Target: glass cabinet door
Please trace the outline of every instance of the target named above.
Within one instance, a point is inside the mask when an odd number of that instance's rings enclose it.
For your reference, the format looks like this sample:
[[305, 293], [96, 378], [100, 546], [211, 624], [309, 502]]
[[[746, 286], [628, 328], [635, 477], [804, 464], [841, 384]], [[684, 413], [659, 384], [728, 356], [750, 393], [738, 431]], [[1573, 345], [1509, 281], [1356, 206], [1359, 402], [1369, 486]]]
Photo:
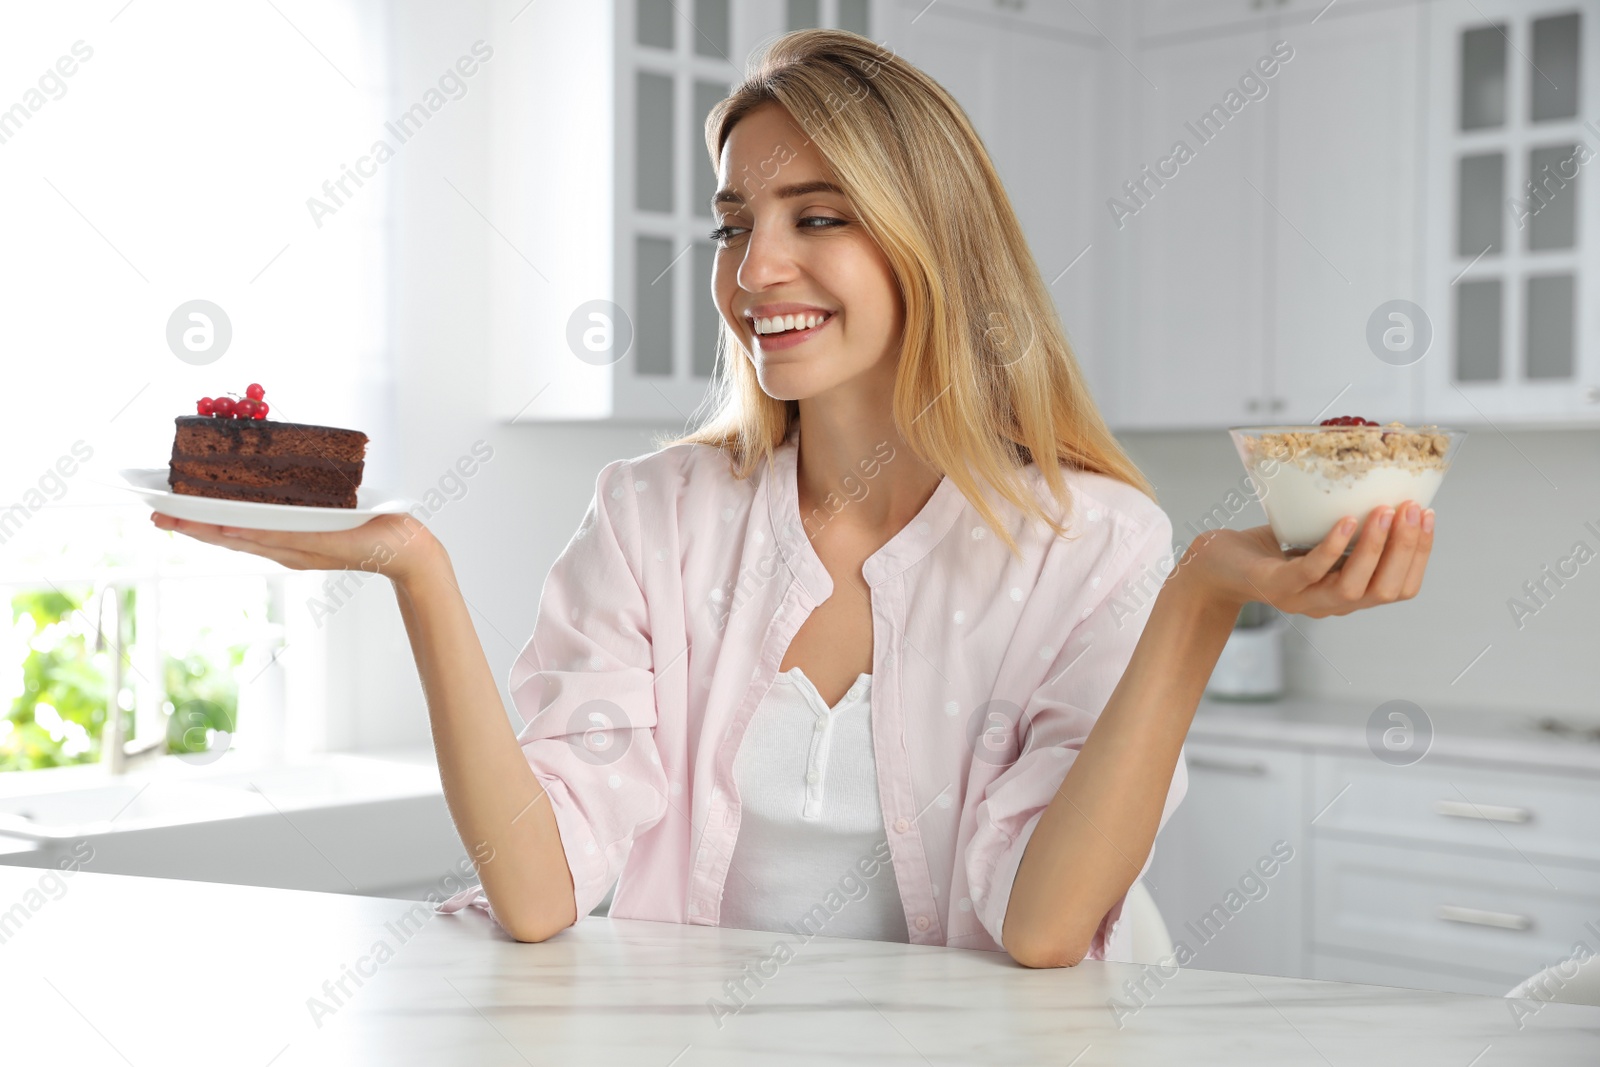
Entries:
[[734, 55], [738, 19], [749, 14], [727, 0], [621, 0], [632, 15], [632, 32], [620, 35], [619, 82], [627, 87], [632, 107], [618, 128], [634, 172], [631, 201], [624, 205], [618, 228], [618, 292], [635, 329], [633, 351], [616, 367], [616, 415], [687, 420], [707, 389], [715, 366], [720, 320], [709, 290], [715, 249], [706, 237], [713, 224], [709, 203], [717, 181], [708, 159], [704, 136], [705, 118], [743, 72], [744, 54]]
[[1600, 158], [1600, 126], [1583, 119], [1583, 101], [1593, 99], [1594, 10], [1585, 5], [1544, 0], [1447, 1], [1440, 6], [1449, 52], [1450, 101], [1433, 118], [1449, 122], [1438, 173], [1450, 183], [1444, 307], [1447, 311], [1448, 373], [1437, 409], [1486, 417], [1600, 416], [1600, 360], [1583, 358], [1587, 292], [1593, 295], [1596, 280], [1585, 273], [1598, 230], [1584, 209], [1594, 201], [1589, 163]]
[[617, 298], [634, 325], [632, 351], [615, 365], [613, 391], [616, 418], [689, 419], [705, 398], [717, 367], [722, 321], [711, 291], [717, 248], [707, 236], [715, 224], [709, 201], [717, 188], [705, 141], [705, 122], [710, 112], [744, 76], [752, 50], [788, 30], [830, 25], [868, 35], [871, 0], [618, 0], [618, 160], [630, 185], [619, 208], [615, 249]]

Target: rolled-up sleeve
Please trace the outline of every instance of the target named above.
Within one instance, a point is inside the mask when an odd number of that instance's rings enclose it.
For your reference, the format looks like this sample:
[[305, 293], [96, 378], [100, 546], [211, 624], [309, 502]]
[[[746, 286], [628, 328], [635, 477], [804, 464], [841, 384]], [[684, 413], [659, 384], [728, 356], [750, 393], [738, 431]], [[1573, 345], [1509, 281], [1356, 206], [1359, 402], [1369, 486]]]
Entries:
[[653, 737], [657, 721], [650, 619], [642, 577], [638, 498], [628, 460], [615, 460], [598, 475], [595, 494], [576, 533], [551, 568], [544, 585], [533, 634], [513, 665], [509, 684], [515, 706], [527, 724], [517, 738], [551, 805], [573, 881], [579, 921], [595, 908], [618, 877], [637, 836], [656, 824], [667, 811], [667, 781]]
[[[1063, 637], [1053, 662], [1020, 714], [1021, 755], [990, 783], [976, 809], [977, 826], [963, 858], [973, 907], [981, 924], [998, 946], [1015, 876], [1032, 834], [1127, 667], [1171, 562], [1171, 524], [1164, 512], [1152, 506], [1146, 527], [1132, 531], [1106, 552], [1107, 562], [1098, 569], [1106, 593], [1075, 625], [1069, 620], [1056, 632]], [[1085, 958], [1104, 959], [1122, 912], [1124, 897], [1104, 915]], [[1164, 802], [1160, 825], [1164, 826], [1186, 791], [1186, 772], [1181, 753]], [[1153, 848], [1139, 874], [1148, 869]]]

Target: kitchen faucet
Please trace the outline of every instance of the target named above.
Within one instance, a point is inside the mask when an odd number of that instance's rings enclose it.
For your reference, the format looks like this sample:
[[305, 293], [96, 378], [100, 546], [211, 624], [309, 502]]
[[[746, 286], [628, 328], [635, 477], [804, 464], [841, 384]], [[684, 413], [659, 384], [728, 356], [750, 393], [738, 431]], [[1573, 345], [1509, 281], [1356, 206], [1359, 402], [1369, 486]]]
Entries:
[[129, 745], [124, 733], [122, 711], [119, 700], [123, 688], [126, 651], [125, 630], [121, 593], [117, 586], [109, 584], [100, 591], [96, 607], [96, 652], [106, 651], [108, 645], [104, 625], [106, 597], [110, 594], [114, 629], [113, 652], [113, 675], [102, 738], [102, 757], [111, 776], [122, 775], [135, 768], [156, 762], [167, 751], [165, 734], [140, 744]]

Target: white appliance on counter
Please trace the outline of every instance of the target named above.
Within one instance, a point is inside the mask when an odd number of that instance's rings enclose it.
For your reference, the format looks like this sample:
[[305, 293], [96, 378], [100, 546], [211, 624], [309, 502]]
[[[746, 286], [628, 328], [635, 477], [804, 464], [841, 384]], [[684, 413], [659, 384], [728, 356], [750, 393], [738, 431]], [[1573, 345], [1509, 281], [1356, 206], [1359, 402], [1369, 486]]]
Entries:
[[1270, 700], [1279, 698], [1284, 694], [1283, 633], [1286, 625], [1281, 614], [1264, 603], [1250, 602], [1244, 605], [1207, 685], [1206, 696], [1218, 700]]

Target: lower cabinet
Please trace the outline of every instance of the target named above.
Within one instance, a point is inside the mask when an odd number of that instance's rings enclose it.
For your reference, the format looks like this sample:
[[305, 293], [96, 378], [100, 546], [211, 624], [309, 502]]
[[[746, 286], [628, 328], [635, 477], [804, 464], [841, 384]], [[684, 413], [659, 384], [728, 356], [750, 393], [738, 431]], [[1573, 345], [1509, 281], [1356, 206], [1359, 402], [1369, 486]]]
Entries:
[[[1600, 855], [1593, 827], [1600, 808], [1600, 776], [1573, 771], [1532, 772], [1436, 760], [1403, 767], [1344, 752], [1204, 738], [1188, 742], [1189, 792], [1158, 838], [1146, 880], [1174, 943], [1190, 947], [1189, 967], [1495, 995], [1578, 952], [1600, 953]], [[1278, 848], [1272, 875], [1256, 863]]]
[[1303, 803], [1307, 755], [1298, 751], [1252, 749], [1190, 741], [1185, 747], [1189, 774], [1188, 792], [1158, 838], [1145, 882], [1161, 911], [1180, 963], [1196, 968], [1298, 977], [1305, 976], [1305, 891], [1311, 862]]
[[[1600, 873], [1521, 855], [1512, 850], [1468, 854], [1421, 847], [1412, 843], [1338, 839], [1329, 834], [1317, 838], [1312, 863], [1315, 889], [1312, 923], [1315, 950], [1345, 958], [1314, 966], [1312, 977], [1325, 977], [1323, 965], [1342, 975], [1363, 962], [1411, 972], [1430, 988], [1501, 995], [1522, 980], [1569, 955], [1580, 938], [1597, 948], [1593, 933], [1584, 938], [1584, 924], [1600, 914]], [[1345, 980], [1380, 981], [1377, 977]]]

